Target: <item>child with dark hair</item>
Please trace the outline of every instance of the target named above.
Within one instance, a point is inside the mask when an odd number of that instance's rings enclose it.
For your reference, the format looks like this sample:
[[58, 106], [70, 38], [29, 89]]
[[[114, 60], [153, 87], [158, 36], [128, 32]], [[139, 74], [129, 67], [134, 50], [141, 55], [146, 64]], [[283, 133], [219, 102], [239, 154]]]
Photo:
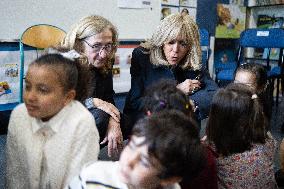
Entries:
[[[189, 99], [189, 97], [176, 87], [175, 81], [164, 79], [150, 86], [146, 91], [147, 91], [144, 97], [144, 109], [145, 113], [149, 116], [153, 113], [158, 112], [165, 110], [177, 110], [182, 112], [190, 118], [199, 131], [200, 129], [200, 120], [196, 121], [196, 116], [198, 116], [198, 107], [195, 106], [193, 101]], [[206, 155], [207, 165], [196, 178], [188, 180], [182, 180], [181, 185], [182, 189], [193, 188], [206, 189], [208, 188], [213, 189], [217, 188], [217, 178], [215, 157], [209, 149], [206, 149]]]
[[200, 128], [200, 119], [197, 119], [199, 116], [198, 106], [195, 106], [195, 102], [189, 99], [189, 97], [176, 87], [176, 82], [172, 80], [167, 79], [163, 79], [156, 83], [155, 83], [148, 88], [147, 87], [146, 93], [143, 99], [144, 103], [144, 111], [146, 115], [150, 115], [154, 112], [158, 112], [164, 110], [168, 110], [173, 109], [178, 110], [184, 113], [189, 116], [189, 118], [193, 119], [194, 122], [198, 122]]
[[190, 181], [196, 177], [205, 165], [204, 149], [200, 142], [198, 131], [188, 117], [179, 111], [171, 110], [166, 110], [146, 117], [136, 123], [132, 131], [131, 139], [121, 154], [119, 162], [96, 162], [88, 166], [81, 171], [80, 175], [73, 180], [69, 186], [70, 189], [95, 188], [148, 189], [159, 189], [163, 188], [172, 189], [176, 189], [180, 188], [178, 182], [183, 178]]
[[270, 134], [266, 132], [267, 124], [268, 124], [267, 119], [263, 112], [261, 103], [259, 101], [258, 97], [250, 87], [244, 84], [233, 84], [235, 83], [229, 85], [225, 88], [218, 91], [213, 98], [207, 128], [207, 133], [208, 141], [210, 145], [216, 153], [217, 159], [218, 188], [273, 188], [277, 185], [274, 178], [273, 163], [274, 155], [276, 148], [276, 143]]
[[272, 107], [272, 100], [269, 93], [269, 89], [267, 79], [267, 71], [263, 65], [256, 63], [246, 63], [241, 65], [237, 68], [237, 69], [235, 73], [234, 83], [242, 83], [247, 85], [251, 87], [254, 92], [255, 93], [256, 93], [259, 98], [260, 101], [263, 105], [263, 110], [269, 121], [271, 119]]
[[76, 100], [81, 100], [85, 99], [88, 92], [88, 86], [85, 80], [87, 77], [83, 64], [81, 64], [80, 55], [74, 51], [60, 54], [50, 54], [44, 55], [37, 59], [29, 66], [25, 79], [24, 103], [19, 105], [13, 110], [9, 124], [7, 140], [7, 188], [29, 188], [33, 189], [44, 188], [61, 188], [65, 187], [86, 162], [97, 160], [99, 150], [99, 137], [94, 118], [82, 104]]

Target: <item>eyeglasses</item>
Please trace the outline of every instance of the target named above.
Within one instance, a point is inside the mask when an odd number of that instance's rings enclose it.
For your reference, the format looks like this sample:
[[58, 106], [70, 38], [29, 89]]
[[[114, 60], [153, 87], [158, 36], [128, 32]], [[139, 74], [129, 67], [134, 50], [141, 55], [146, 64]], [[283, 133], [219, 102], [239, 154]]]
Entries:
[[105, 45], [99, 44], [101, 43], [97, 43], [93, 45], [92, 45], [88, 42], [85, 40], [83, 40], [86, 44], [94, 50], [94, 52], [99, 52], [103, 50], [104, 50], [108, 53], [109, 53], [113, 50], [114, 46], [114, 44], [110, 43]]

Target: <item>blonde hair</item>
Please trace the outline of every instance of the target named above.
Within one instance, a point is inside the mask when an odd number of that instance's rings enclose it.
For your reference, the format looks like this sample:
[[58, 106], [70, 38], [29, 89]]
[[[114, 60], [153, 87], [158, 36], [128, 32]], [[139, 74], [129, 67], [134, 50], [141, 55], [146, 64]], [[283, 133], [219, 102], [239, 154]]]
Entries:
[[140, 45], [149, 50], [151, 63], [155, 65], [169, 65], [165, 57], [163, 50], [163, 45], [168, 41], [175, 39], [179, 34], [188, 43], [190, 48], [184, 60], [181, 64], [182, 69], [187, 69], [200, 70], [202, 65], [201, 64], [201, 49], [199, 39], [199, 30], [197, 25], [192, 18], [188, 15], [183, 15], [179, 13], [170, 15], [162, 20], [156, 30], [152, 36], [153, 37]]
[[102, 32], [106, 29], [108, 29], [112, 32], [113, 36], [113, 40], [114, 50], [113, 50], [108, 62], [102, 70], [101, 69], [102, 73], [107, 73], [111, 71], [113, 62], [114, 60], [116, 50], [117, 52], [118, 40], [118, 33], [116, 28], [110, 21], [105, 18], [101, 16], [95, 15], [90, 15], [80, 20], [75, 24], [72, 26], [70, 31], [66, 34], [65, 38], [61, 41], [61, 46], [70, 50], [74, 48], [77, 52], [84, 53], [84, 48], [82, 40], [88, 37], [89, 37], [93, 36]]

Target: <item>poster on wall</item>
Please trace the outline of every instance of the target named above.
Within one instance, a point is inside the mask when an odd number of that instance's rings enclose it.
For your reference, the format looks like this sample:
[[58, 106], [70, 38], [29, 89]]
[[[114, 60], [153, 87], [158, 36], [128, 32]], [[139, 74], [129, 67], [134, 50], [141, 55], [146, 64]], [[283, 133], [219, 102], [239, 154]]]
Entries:
[[164, 5], [177, 6], [179, 6], [179, 0], [163, 0], [160, 2]]
[[124, 93], [129, 91], [131, 86], [131, 80], [130, 69], [131, 63], [132, 51], [139, 45], [119, 45], [118, 49], [115, 56], [115, 60], [113, 68], [113, 86], [115, 93]]
[[216, 30], [216, 38], [239, 38], [241, 33], [245, 28], [246, 8], [241, 6], [235, 5], [221, 4], [217, 4], [217, 10], [218, 18]]
[[179, 7], [164, 6], [162, 6], [161, 11], [161, 20], [165, 18], [167, 16], [171, 14], [178, 13], [179, 11]]
[[0, 51], [0, 100], [0, 104], [14, 103], [19, 101], [19, 65], [20, 59], [19, 52], [17, 51]]
[[[20, 55], [19, 51], [0, 51], [0, 105], [4, 105], [10, 103], [14, 103], [19, 102], [20, 98]], [[26, 73], [29, 64], [38, 57], [38, 53], [35, 51], [30, 50], [25, 52], [25, 62], [24, 73]]]

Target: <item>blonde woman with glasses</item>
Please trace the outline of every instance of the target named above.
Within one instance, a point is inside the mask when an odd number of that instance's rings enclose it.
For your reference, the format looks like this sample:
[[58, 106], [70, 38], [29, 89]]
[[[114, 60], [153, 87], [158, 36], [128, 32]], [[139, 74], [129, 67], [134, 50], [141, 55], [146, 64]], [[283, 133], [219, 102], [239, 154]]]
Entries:
[[145, 89], [153, 83], [155, 83], [162, 79], [170, 79], [176, 81], [176, 87], [182, 91], [197, 103], [200, 109], [200, 113], [199, 118], [202, 119], [208, 115], [211, 99], [217, 88], [216, 84], [209, 76], [206, 70], [202, 68], [201, 59], [201, 49], [199, 41], [199, 29], [195, 22], [191, 19], [189, 15], [183, 15], [179, 13], [177, 14], [173, 14], [162, 20], [153, 34], [151, 39], [148, 40], [139, 47], [135, 49], [132, 54], [131, 71], [131, 88], [126, 99], [124, 113], [131, 117], [132, 125], [134, 124], [137, 119], [143, 115], [143, 94], [145, 93]]
[[110, 157], [119, 154], [122, 144], [123, 138], [121, 124], [121, 118], [119, 110], [115, 107], [112, 74], [112, 68], [118, 43], [118, 33], [116, 27], [109, 21], [103, 17], [95, 15], [91, 15], [82, 19], [72, 27], [61, 44], [62, 47], [69, 49], [74, 49], [88, 57], [89, 67], [93, 74], [93, 78], [92, 82], [94, 87], [94, 91], [92, 96], [85, 100], [85, 105], [93, 115], [95, 117], [101, 140], [101, 145], [108, 144], [108, 154]]

